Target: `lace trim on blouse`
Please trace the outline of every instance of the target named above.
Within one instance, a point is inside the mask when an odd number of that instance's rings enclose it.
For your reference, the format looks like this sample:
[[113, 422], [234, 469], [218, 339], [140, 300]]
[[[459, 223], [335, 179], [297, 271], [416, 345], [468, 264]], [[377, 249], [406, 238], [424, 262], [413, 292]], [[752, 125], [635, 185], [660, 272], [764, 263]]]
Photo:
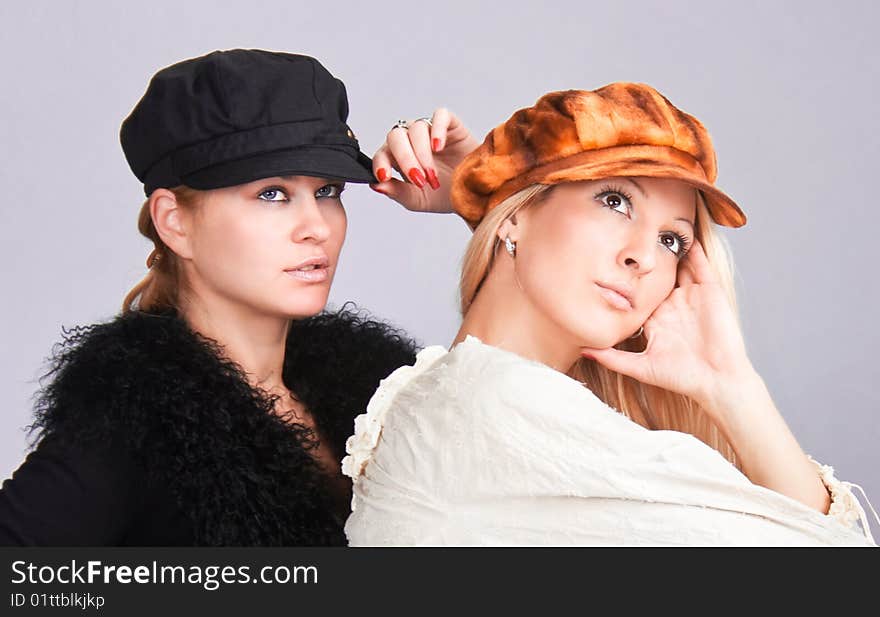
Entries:
[[875, 543], [871, 533], [868, 520], [864, 509], [851, 488], [857, 488], [861, 491], [865, 501], [880, 525], [880, 520], [862, 487], [853, 483], [838, 480], [834, 475], [834, 470], [832, 466], [821, 464], [807, 454], [808, 460], [815, 466], [818, 474], [829, 493], [831, 497], [831, 503], [828, 515], [849, 528], [854, 528], [854, 523], [858, 520], [866, 537], [873, 543]]
[[[372, 456], [374, 450], [378, 443], [386, 415], [396, 395], [403, 386], [430, 367], [436, 360], [446, 354], [447, 350], [441, 346], [430, 346], [417, 353], [415, 365], [411, 366], [406, 365], [398, 368], [385, 379], [380, 381], [378, 388], [369, 402], [365, 413], [357, 416], [354, 422], [354, 433], [346, 440], [346, 454], [341, 463], [342, 474], [350, 476], [355, 483]], [[355, 508], [355, 499], [353, 495], [352, 512]]]

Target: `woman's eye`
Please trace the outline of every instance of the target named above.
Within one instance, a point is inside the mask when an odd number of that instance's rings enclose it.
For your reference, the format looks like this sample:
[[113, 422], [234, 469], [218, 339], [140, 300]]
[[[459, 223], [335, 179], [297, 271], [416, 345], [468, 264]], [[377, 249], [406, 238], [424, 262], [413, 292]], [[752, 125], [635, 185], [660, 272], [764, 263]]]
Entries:
[[266, 201], [274, 202], [285, 201], [287, 200], [287, 195], [281, 189], [275, 188], [270, 188], [262, 191], [259, 195], [259, 199]]
[[316, 197], [321, 198], [336, 198], [340, 197], [344, 188], [339, 185], [332, 184], [330, 185], [326, 185], [320, 188], [315, 194]]
[[677, 256], [681, 257], [685, 252], [685, 244], [682, 238], [681, 238], [676, 234], [665, 234], [660, 236], [659, 243], [668, 249]]
[[598, 195], [597, 199], [605, 206], [624, 215], [629, 216], [631, 207], [631, 203], [628, 197], [616, 191], [607, 191]]

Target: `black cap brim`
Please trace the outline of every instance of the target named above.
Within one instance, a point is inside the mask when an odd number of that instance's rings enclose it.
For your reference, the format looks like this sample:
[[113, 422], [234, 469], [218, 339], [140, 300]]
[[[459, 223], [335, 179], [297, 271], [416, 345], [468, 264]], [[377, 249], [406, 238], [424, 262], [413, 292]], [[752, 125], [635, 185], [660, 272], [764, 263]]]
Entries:
[[349, 152], [327, 146], [306, 146], [293, 149], [264, 153], [251, 157], [226, 162], [199, 170], [181, 178], [184, 184], [195, 189], [206, 190], [233, 186], [271, 177], [300, 175], [340, 180], [357, 183], [368, 183], [376, 181], [372, 172], [372, 160], [360, 151], [354, 159]]

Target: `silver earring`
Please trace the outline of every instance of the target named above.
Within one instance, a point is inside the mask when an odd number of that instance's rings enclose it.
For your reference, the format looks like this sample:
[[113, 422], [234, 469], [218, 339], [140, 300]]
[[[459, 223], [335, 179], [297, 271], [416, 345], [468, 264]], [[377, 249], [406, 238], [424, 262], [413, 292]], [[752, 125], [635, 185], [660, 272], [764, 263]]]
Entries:
[[640, 337], [643, 333], [644, 329], [641, 325], [639, 329], [634, 335], [628, 338], [632, 339], [636, 339]]
[[510, 254], [512, 258], [516, 256], [516, 243], [512, 241], [509, 236], [504, 239], [506, 250]]

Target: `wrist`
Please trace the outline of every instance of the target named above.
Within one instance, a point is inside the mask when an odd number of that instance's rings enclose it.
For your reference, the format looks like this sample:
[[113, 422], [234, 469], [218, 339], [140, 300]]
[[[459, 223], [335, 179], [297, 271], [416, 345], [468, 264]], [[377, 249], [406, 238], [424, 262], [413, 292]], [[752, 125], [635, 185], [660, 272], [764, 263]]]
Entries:
[[758, 373], [750, 366], [713, 381], [697, 400], [698, 404], [706, 410], [710, 411], [722, 428], [729, 426], [732, 420], [744, 420], [751, 412], [767, 408], [767, 402], [772, 408], [772, 401], [765, 383]]

